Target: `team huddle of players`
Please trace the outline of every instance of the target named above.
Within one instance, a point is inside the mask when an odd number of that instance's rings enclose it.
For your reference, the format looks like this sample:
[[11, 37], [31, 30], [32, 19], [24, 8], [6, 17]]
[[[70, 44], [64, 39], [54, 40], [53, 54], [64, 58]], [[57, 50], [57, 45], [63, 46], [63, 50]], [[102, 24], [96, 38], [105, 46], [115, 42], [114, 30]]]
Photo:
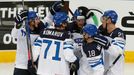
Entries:
[[[64, 6], [61, 2], [57, 2], [53, 4], [53, 5], [50, 9], [50, 11], [42, 21], [39, 18], [36, 13], [37, 12], [24, 10], [15, 16], [15, 25], [11, 32], [12, 37], [17, 38], [17, 49], [15, 66], [14, 71], [14, 75], [123, 75], [124, 58], [123, 54], [125, 49], [125, 42], [126, 38], [125, 35], [121, 29], [116, 27], [115, 23], [116, 24], [118, 17], [117, 13], [113, 10], [108, 10], [103, 13], [101, 19], [102, 25], [100, 25], [97, 29], [96, 25], [88, 22], [86, 21], [95, 15], [93, 13], [91, 14], [88, 8], [83, 6], [78, 7], [74, 13], [73, 17], [72, 22], [68, 22], [68, 20], [69, 16], [68, 16], [67, 12], [62, 10]], [[23, 25], [23, 21], [26, 21], [28, 25], [27, 27], [29, 31], [27, 32], [30, 34], [30, 38], [31, 42], [32, 50], [32, 55], [33, 61], [31, 61], [29, 56], [30, 54], [27, 49], [28, 49], [25, 26]], [[31, 63], [34, 62], [34, 65]]]

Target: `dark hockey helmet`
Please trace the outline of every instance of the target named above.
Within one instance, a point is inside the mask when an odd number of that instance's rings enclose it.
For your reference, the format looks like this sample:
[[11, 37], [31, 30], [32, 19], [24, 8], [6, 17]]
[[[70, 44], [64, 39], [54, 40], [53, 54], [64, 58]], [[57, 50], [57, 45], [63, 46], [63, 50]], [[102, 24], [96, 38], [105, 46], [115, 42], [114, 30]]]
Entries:
[[53, 17], [53, 22], [54, 20], [55, 27], [57, 27], [61, 26], [62, 23], [67, 22], [68, 17], [67, 14], [68, 13], [62, 12], [56, 12], [56, 13]]
[[86, 20], [87, 19], [95, 14], [92, 13], [94, 12], [91, 12], [88, 8], [84, 6], [80, 6], [79, 8], [78, 6], [78, 10], [81, 14], [81, 15], [85, 16]]
[[113, 10], [109, 10], [105, 11], [102, 17], [106, 17], [111, 19], [112, 23], [114, 23], [114, 25], [117, 21], [118, 17], [117, 13]]
[[53, 16], [56, 12], [60, 12], [64, 10], [63, 9], [64, 6], [61, 1], [58, 1], [54, 3], [50, 8], [50, 12]]
[[92, 37], [93, 36], [97, 34], [97, 27], [93, 24], [86, 24], [83, 29], [83, 32], [87, 33], [88, 35]]

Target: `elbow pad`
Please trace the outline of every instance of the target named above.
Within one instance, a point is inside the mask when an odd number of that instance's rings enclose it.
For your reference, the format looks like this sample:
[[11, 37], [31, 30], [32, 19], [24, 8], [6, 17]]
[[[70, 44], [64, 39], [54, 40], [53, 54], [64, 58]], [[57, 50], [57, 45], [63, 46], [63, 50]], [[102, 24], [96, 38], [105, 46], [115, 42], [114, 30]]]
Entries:
[[118, 56], [119, 54], [123, 54], [125, 49], [125, 45], [126, 43], [124, 39], [119, 37], [117, 37], [113, 39], [111, 43], [111, 46], [109, 47], [108, 52], [114, 56]]
[[64, 54], [65, 59], [70, 62], [73, 62], [77, 59], [75, 55], [74, 54], [74, 50], [73, 52], [74, 48], [73, 43], [74, 43], [72, 39], [66, 39], [64, 42], [63, 52]]

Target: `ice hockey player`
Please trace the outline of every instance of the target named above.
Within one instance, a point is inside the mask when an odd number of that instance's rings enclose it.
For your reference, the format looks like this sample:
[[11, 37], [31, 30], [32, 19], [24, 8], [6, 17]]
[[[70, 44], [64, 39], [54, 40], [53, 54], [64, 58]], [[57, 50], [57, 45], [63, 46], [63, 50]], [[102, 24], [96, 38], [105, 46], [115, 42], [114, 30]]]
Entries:
[[[82, 33], [82, 29], [85, 24], [85, 16], [82, 15], [81, 12], [80, 13], [78, 9], [76, 9], [76, 11], [74, 13], [73, 22], [68, 24], [67, 30], [71, 32], [72, 36], [72, 38], [74, 41], [76, 46], [74, 50], [75, 55], [80, 59], [81, 57], [81, 52], [80, 48], [82, 45], [82, 40], [83, 38]], [[70, 71], [70, 75], [74, 75], [72, 74], [75, 73], [75, 75], [77, 75], [77, 72], [79, 68], [79, 62], [78, 60], [76, 64], [75, 62], [76, 68], [71, 68]]]
[[[27, 18], [29, 21], [30, 26], [28, 27], [30, 27], [30, 31], [31, 43], [31, 45], [36, 38], [40, 32], [41, 31], [45, 29], [43, 28], [50, 27], [50, 28], [53, 26], [51, 26], [53, 23], [53, 16], [55, 13], [56, 12], [61, 11], [61, 7], [62, 9], [64, 5], [63, 6], [61, 2], [57, 2], [55, 3], [54, 3], [50, 9], [50, 11], [44, 19], [45, 20], [40, 21], [40, 20], [34, 11], [28, 12], [29, 11], [25, 11], [19, 12], [21, 13], [17, 15], [15, 19], [16, 24], [15, 25], [11, 32], [12, 37], [17, 38], [17, 47], [16, 60], [15, 64], [14, 75], [31, 75], [28, 70], [28, 56], [26, 41], [26, 35], [25, 28], [26, 27], [22, 26], [22, 22]], [[27, 17], [28, 15], [28, 19]]]
[[[86, 23], [86, 19], [87, 19], [92, 16], [89, 12], [88, 8], [83, 6], [78, 7], [75, 11], [74, 14], [72, 21], [72, 23], [69, 23], [67, 29], [68, 30], [72, 33], [72, 39], [74, 40], [75, 44], [77, 47], [76, 46], [74, 52], [76, 56], [80, 59], [82, 55], [81, 52], [80, 48], [81, 49], [80, 47], [82, 46], [83, 37], [82, 34], [83, 25], [84, 27]], [[75, 63], [76, 67], [74, 70], [74, 68], [70, 70], [70, 75], [74, 75], [72, 74], [75, 73], [75, 75], [79, 75], [76, 73], [78, 73], [79, 65], [78, 63]]]
[[[102, 53], [105, 48], [109, 46], [110, 45], [106, 45], [109, 44], [105, 42], [108, 42], [108, 39], [103, 36], [100, 36], [97, 31], [97, 27], [93, 24], [86, 24], [83, 29], [83, 44], [81, 48], [82, 48], [82, 57], [80, 61], [81, 65], [80, 63], [79, 75], [103, 75], [104, 71], [103, 58]], [[96, 39], [97, 37], [101, 38], [103, 41]]]
[[[11, 32], [12, 37], [17, 38], [17, 43], [16, 58], [14, 72], [14, 74], [12, 75], [36, 75], [36, 73], [35, 72], [31, 73], [33, 72], [29, 71], [28, 66], [29, 68], [28, 64], [30, 62], [32, 61], [30, 61], [28, 62], [29, 58], [28, 60], [28, 51], [26, 37], [26, 32], [25, 27], [26, 26], [22, 25], [24, 20], [26, 20], [27, 18], [28, 24], [28, 28], [30, 31], [31, 43], [32, 45], [35, 39], [36, 39], [42, 29], [43, 30], [45, 27], [43, 23], [42, 23], [36, 14], [36, 12], [32, 11], [27, 11], [25, 10], [16, 15], [15, 19], [15, 23], [14, 27]], [[34, 70], [35, 69], [31, 69], [29, 70]]]
[[[112, 41], [110, 46], [107, 50], [106, 52], [105, 50], [104, 56], [105, 60], [104, 58], [105, 61], [104, 64], [106, 72], [108, 69], [109, 71], [104, 75], [125, 75], [123, 74], [124, 70], [123, 71], [124, 67], [124, 54], [123, 56], [125, 48], [125, 44], [126, 36], [120, 28], [116, 27], [116, 25], [115, 25], [117, 21], [118, 17], [118, 14], [113, 10], [108, 10], [106, 11], [105, 11], [101, 19], [102, 23], [102, 24], [99, 28], [98, 30], [101, 35], [102, 33], [102, 35], [110, 37]], [[117, 58], [120, 54], [121, 56], [114, 65], [114, 66], [110, 68], [110, 71], [109, 68], [109, 66], [113, 65], [113, 63]]]
[[70, 33], [67, 33], [69, 32], [65, 30], [65, 28], [67, 25], [67, 19], [68, 17], [66, 13], [64, 12], [58, 12], [54, 15], [53, 19], [54, 23], [54, 29], [52, 28], [47, 28], [40, 34], [40, 38], [39, 36], [35, 42], [34, 41], [33, 52], [34, 60], [36, 60], [39, 55], [39, 62], [38, 67], [37, 74], [42, 75], [70, 75], [69, 68], [69, 63], [73, 63], [77, 59], [73, 52], [74, 48], [73, 44], [73, 40], [71, 39], [70, 38]]

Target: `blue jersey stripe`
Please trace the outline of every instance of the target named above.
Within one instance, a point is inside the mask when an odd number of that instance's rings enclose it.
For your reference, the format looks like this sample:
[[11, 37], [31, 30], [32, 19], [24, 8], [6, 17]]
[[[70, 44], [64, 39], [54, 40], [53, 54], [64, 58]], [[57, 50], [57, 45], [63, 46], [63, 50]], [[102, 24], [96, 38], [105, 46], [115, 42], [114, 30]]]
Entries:
[[73, 46], [73, 44], [64, 42], [64, 45], [69, 45]]
[[40, 40], [36, 40], [36, 42], [41, 43], [43, 42]]
[[40, 44], [36, 43], [35, 42], [34, 46], [42, 46]]
[[75, 49], [72, 47], [65, 47], [62, 49], [67, 49], [67, 48], [71, 49]]
[[116, 43], [113, 44], [119, 46], [123, 51], [124, 49], [125, 48], [120, 45]]
[[103, 66], [103, 61], [101, 57], [100, 60], [95, 63], [96, 64], [90, 65], [92, 68], [98, 66], [96, 65], [102, 64]]

